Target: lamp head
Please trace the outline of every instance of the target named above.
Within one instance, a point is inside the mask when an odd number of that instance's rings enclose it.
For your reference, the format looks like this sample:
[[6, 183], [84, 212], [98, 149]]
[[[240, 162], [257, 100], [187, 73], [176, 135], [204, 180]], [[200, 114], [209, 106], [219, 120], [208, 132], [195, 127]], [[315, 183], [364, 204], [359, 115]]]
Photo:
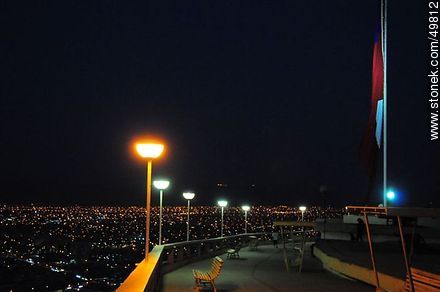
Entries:
[[169, 187], [170, 183], [168, 180], [155, 180], [154, 182], [153, 180], [153, 185], [156, 189], [163, 190], [167, 189]]
[[396, 195], [394, 191], [390, 190], [391, 191], [388, 191], [386, 195], [387, 199], [392, 201], [393, 200], [396, 198]]
[[242, 208], [242, 210], [246, 212], [250, 210], [250, 206], [246, 205], [244, 205], [240, 208]]
[[300, 206], [299, 209], [301, 212], [305, 212], [307, 208], [305, 207], [307, 206]]
[[217, 202], [220, 207], [226, 207], [228, 204], [229, 203], [225, 200], [220, 200]]
[[185, 192], [184, 191], [183, 196], [186, 200], [191, 200], [195, 197], [195, 193], [191, 192]]
[[150, 143], [146, 142], [148, 143], [136, 143], [135, 148], [136, 146], [136, 150], [141, 157], [145, 158], [149, 158], [151, 159], [159, 157], [162, 153], [164, 149], [164, 145], [159, 143], [154, 142]]

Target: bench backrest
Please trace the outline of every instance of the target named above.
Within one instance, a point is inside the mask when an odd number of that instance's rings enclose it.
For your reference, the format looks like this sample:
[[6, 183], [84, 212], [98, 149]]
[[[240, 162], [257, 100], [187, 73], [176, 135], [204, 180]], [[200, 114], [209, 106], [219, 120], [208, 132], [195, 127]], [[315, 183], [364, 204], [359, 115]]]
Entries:
[[212, 266], [210, 271], [208, 272], [214, 279], [218, 277], [220, 275], [221, 269], [223, 265], [224, 261], [220, 258], [219, 257], [215, 257], [212, 262]]
[[[440, 275], [435, 274], [431, 273], [421, 270], [415, 268], [411, 268], [411, 273], [415, 291], [439, 291], [440, 289]], [[408, 291], [410, 290], [409, 276], [407, 274], [407, 278], [405, 282], [405, 290]]]
[[249, 244], [251, 247], [255, 247], [258, 246], [259, 242], [259, 240], [257, 239], [253, 239], [255, 240], [251, 240], [249, 243]]

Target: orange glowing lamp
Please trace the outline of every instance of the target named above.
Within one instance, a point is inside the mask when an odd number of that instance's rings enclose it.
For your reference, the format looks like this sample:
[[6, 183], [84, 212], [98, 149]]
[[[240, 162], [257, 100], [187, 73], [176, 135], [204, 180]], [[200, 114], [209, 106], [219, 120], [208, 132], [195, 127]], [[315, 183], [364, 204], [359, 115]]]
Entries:
[[157, 158], [161, 155], [164, 150], [164, 145], [159, 143], [136, 143], [136, 150], [140, 156], [144, 158], [151, 159]]

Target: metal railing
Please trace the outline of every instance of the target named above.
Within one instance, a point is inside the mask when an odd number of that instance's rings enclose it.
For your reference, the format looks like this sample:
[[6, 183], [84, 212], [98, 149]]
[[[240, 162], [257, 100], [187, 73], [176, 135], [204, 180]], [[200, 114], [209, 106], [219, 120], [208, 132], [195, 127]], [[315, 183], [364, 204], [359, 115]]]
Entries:
[[256, 236], [263, 240], [268, 240], [270, 235], [266, 233], [249, 233], [231, 236], [200, 240], [188, 241], [155, 246], [149, 254], [148, 261], [142, 260], [116, 291], [120, 292], [155, 291], [160, 290], [161, 280], [161, 275], [172, 271], [192, 262], [200, 261], [200, 260], [222, 254], [229, 248], [234, 247], [239, 244], [243, 246], [248, 245], [250, 236]]

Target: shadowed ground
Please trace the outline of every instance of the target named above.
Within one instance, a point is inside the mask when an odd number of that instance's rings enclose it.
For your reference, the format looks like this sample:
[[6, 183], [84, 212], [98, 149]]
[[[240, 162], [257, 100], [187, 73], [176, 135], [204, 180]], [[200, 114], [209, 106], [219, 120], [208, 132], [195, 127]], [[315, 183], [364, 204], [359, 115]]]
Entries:
[[[362, 242], [338, 240], [321, 240], [316, 242], [316, 246], [326, 254], [347, 263], [354, 264], [368, 269], [372, 269], [371, 261], [369, 253], [369, 247], [367, 242]], [[402, 248], [400, 242], [396, 240], [392, 242], [373, 243], [373, 247], [375, 254], [376, 262], [376, 266], [379, 272], [390, 275], [397, 278], [405, 279], [406, 275], [406, 271]], [[440, 245], [436, 244], [420, 244], [420, 246], [414, 248], [414, 254], [412, 258], [412, 266], [425, 271], [436, 274], [440, 274]]]
[[[345, 279], [324, 270], [319, 260], [310, 256], [310, 249], [306, 250], [302, 274], [298, 272], [294, 267], [290, 272], [286, 271], [283, 258], [283, 251], [281, 248], [277, 249], [271, 246], [260, 246], [258, 251], [251, 251], [247, 248], [243, 248], [240, 252], [240, 259], [227, 259], [225, 254], [221, 256], [225, 261], [220, 277], [216, 281], [217, 291], [319, 291], [375, 291], [374, 287], [356, 281]], [[211, 260], [205, 260], [199, 262], [193, 263], [167, 274], [163, 278], [163, 282], [162, 291], [169, 292], [175, 292], [193, 291], [194, 284], [194, 280], [192, 276], [192, 269], [209, 270]]]

